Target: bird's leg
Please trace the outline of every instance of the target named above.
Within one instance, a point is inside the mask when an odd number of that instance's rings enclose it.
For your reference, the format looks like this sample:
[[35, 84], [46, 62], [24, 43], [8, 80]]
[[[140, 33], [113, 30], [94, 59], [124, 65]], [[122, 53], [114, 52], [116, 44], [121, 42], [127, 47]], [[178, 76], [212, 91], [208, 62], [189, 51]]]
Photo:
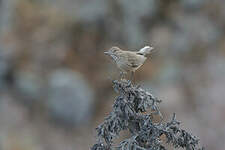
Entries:
[[134, 71], [131, 71], [131, 79], [129, 80], [134, 81]]
[[122, 71], [120, 71], [120, 77], [119, 75], [120, 80], [124, 78], [124, 72]]
[[128, 83], [128, 85], [130, 85], [134, 78], [134, 71], [131, 71], [131, 75], [130, 79]]

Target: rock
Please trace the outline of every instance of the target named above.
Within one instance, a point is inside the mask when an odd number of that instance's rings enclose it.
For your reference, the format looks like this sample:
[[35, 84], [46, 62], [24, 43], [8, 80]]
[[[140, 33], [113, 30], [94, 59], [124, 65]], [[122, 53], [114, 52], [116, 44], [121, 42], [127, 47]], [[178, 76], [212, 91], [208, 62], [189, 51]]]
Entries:
[[108, 13], [108, 7], [109, 1], [101, 0], [92, 0], [87, 2], [83, 1], [83, 3], [81, 0], [80, 7], [76, 10], [78, 10], [77, 13], [78, 14], [77, 19], [81, 21], [82, 22], [95, 22], [100, 20], [101, 19], [106, 18], [106, 14]]
[[154, 0], [148, 0], [150, 1], [142, 0], [137, 1], [135, 0], [121, 0], [117, 2], [121, 5], [121, 6], [123, 9], [125, 15], [130, 18], [134, 19], [138, 18], [140, 19], [141, 17], [148, 16], [154, 16], [155, 13], [157, 9], [157, 4], [156, 6], [157, 2]]
[[43, 79], [43, 77], [39, 74], [33, 71], [18, 71], [14, 74], [15, 86], [15, 87], [20, 94], [24, 99], [27, 104], [30, 104], [34, 102], [34, 100], [39, 100], [43, 99], [44, 93], [44, 92], [46, 89]]
[[58, 10], [64, 15], [77, 22], [77, 21], [82, 22], [89, 22], [99, 20], [97, 19], [105, 17], [107, 11], [107, 7], [109, 2], [102, 0], [87, 0], [79, 1], [69, 0], [65, 1], [57, 0], [37, 0], [37, 2], [39, 2], [46, 6], [51, 8], [52, 7], [57, 9]]
[[4, 90], [5, 89], [7, 84], [5, 79], [6, 77], [6, 76], [8, 69], [9, 68], [7, 63], [1, 59], [0, 62], [0, 90]]
[[186, 9], [191, 11], [199, 9], [198, 10], [203, 6], [203, 5], [207, 3], [207, 0], [187, 0], [189, 1], [185, 0], [181, 0], [180, 3], [182, 7]]
[[178, 28], [174, 30], [174, 36], [171, 43], [172, 43], [170, 49], [174, 50], [176, 54], [180, 52], [186, 52], [192, 50], [193, 47], [200, 44], [206, 46], [210, 46], [214, 44], [219, 38], [221, 36], [220, 29], [212, 20], [208, 19], [208, 17], [203, 15], [190, 15], [179, 13], [179, 16], [178, 14], [174, 16], [174, 20], [177, 27]]
[[89, 122], [92, 116], [94, 97], [94, 93], [93, 91], [85, 80], [82, 76], [82, 75], [76, 72], [69, 70], [62, 69], [51, 73], [49, 77], [49, 90], [47, 104], [50, 116], [56, 121], [62, 122], [67, 124], [70, 125], [74, 125], [83, 124]]
[[2, 32], [6, 32], [12, 28], [13, 14], [14, 16], [15, 4], [16, 4], [18, 0], [1, 0], [0, 3], [0, 33]]
[[15, 55], [14, 51], [15, 45], [15, 41], [12, 45], [11, 39], [9, 35], [9, 34], [13, 28], [13, 20], [15, 8], [15, 6], [18, 0], [0, 0], [0, 89], [3, 88], [5, 88], [7, 83], [6, 82], [5, 78], [8, 71], [13, 61], [11, 60], [12, 58], [11, 56]]
[[142, 25], [145, 25], [146, 25], [146, 21], [145, 24], [144, 24], [141, 22], [144, 17], [151, 18], [156, 14], [158, 6], [156, 1], [154, 0], [148, 0], [150, 1], [142, 0], [138, 1], [134, 0], [120, 0], [122, 1], [118, 1], [122, 10], [124, 17], [124, 22], [123, 29], [124, 39], [126, 39], [128, 43], [126, 43], [132, 47], [138, 46], [139, 47], [143, 45], [146, 40], [147, 35], [145, 31], [142, 29], [144, 29]]

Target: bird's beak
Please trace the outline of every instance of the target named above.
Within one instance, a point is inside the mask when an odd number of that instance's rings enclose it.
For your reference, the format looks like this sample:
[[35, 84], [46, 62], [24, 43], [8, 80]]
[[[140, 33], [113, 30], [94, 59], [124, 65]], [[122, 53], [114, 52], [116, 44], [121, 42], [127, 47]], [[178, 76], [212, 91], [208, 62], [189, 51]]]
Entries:
[[106, 55], [110, 55], [111, 54], [107, 51], [103, 53]]

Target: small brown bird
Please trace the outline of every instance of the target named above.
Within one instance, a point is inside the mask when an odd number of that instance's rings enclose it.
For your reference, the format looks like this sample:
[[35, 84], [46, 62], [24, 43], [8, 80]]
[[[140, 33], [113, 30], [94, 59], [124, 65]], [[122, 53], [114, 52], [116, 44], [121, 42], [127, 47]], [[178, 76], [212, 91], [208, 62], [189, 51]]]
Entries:
[[147, 46], [143, 47], [145, 48], [139, 49], [141, 50], [134, 52], [136, 51], [127, 51], [121, 50], [121, 49], [117, 47], [113, 47], [106, 52], [104, 52], [105, 54], [111, 56], [114, 61], [119, 69], [121, 70], [120, 74], [120, 78], [122, 78], [125, 73], [130, 72], [131, 72], [131, 80], [133, 79], [134, 73], [139, 67], [141, 67], [147, 58], [148, 57], [144, 57], [148, 54], [153, 50], [153, 47]]

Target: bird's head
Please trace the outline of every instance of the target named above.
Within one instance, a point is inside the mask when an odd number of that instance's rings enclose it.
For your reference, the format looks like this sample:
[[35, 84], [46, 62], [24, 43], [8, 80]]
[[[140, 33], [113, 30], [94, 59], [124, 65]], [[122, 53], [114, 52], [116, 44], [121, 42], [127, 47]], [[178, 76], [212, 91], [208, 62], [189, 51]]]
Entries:
[[121, 50], [121, 49], [117, 47], [113, 47], [111, 48], [107, 51], [103, 53], [105, 54], [112, 57], [114, 59], [116, 59], [118, 54]]

